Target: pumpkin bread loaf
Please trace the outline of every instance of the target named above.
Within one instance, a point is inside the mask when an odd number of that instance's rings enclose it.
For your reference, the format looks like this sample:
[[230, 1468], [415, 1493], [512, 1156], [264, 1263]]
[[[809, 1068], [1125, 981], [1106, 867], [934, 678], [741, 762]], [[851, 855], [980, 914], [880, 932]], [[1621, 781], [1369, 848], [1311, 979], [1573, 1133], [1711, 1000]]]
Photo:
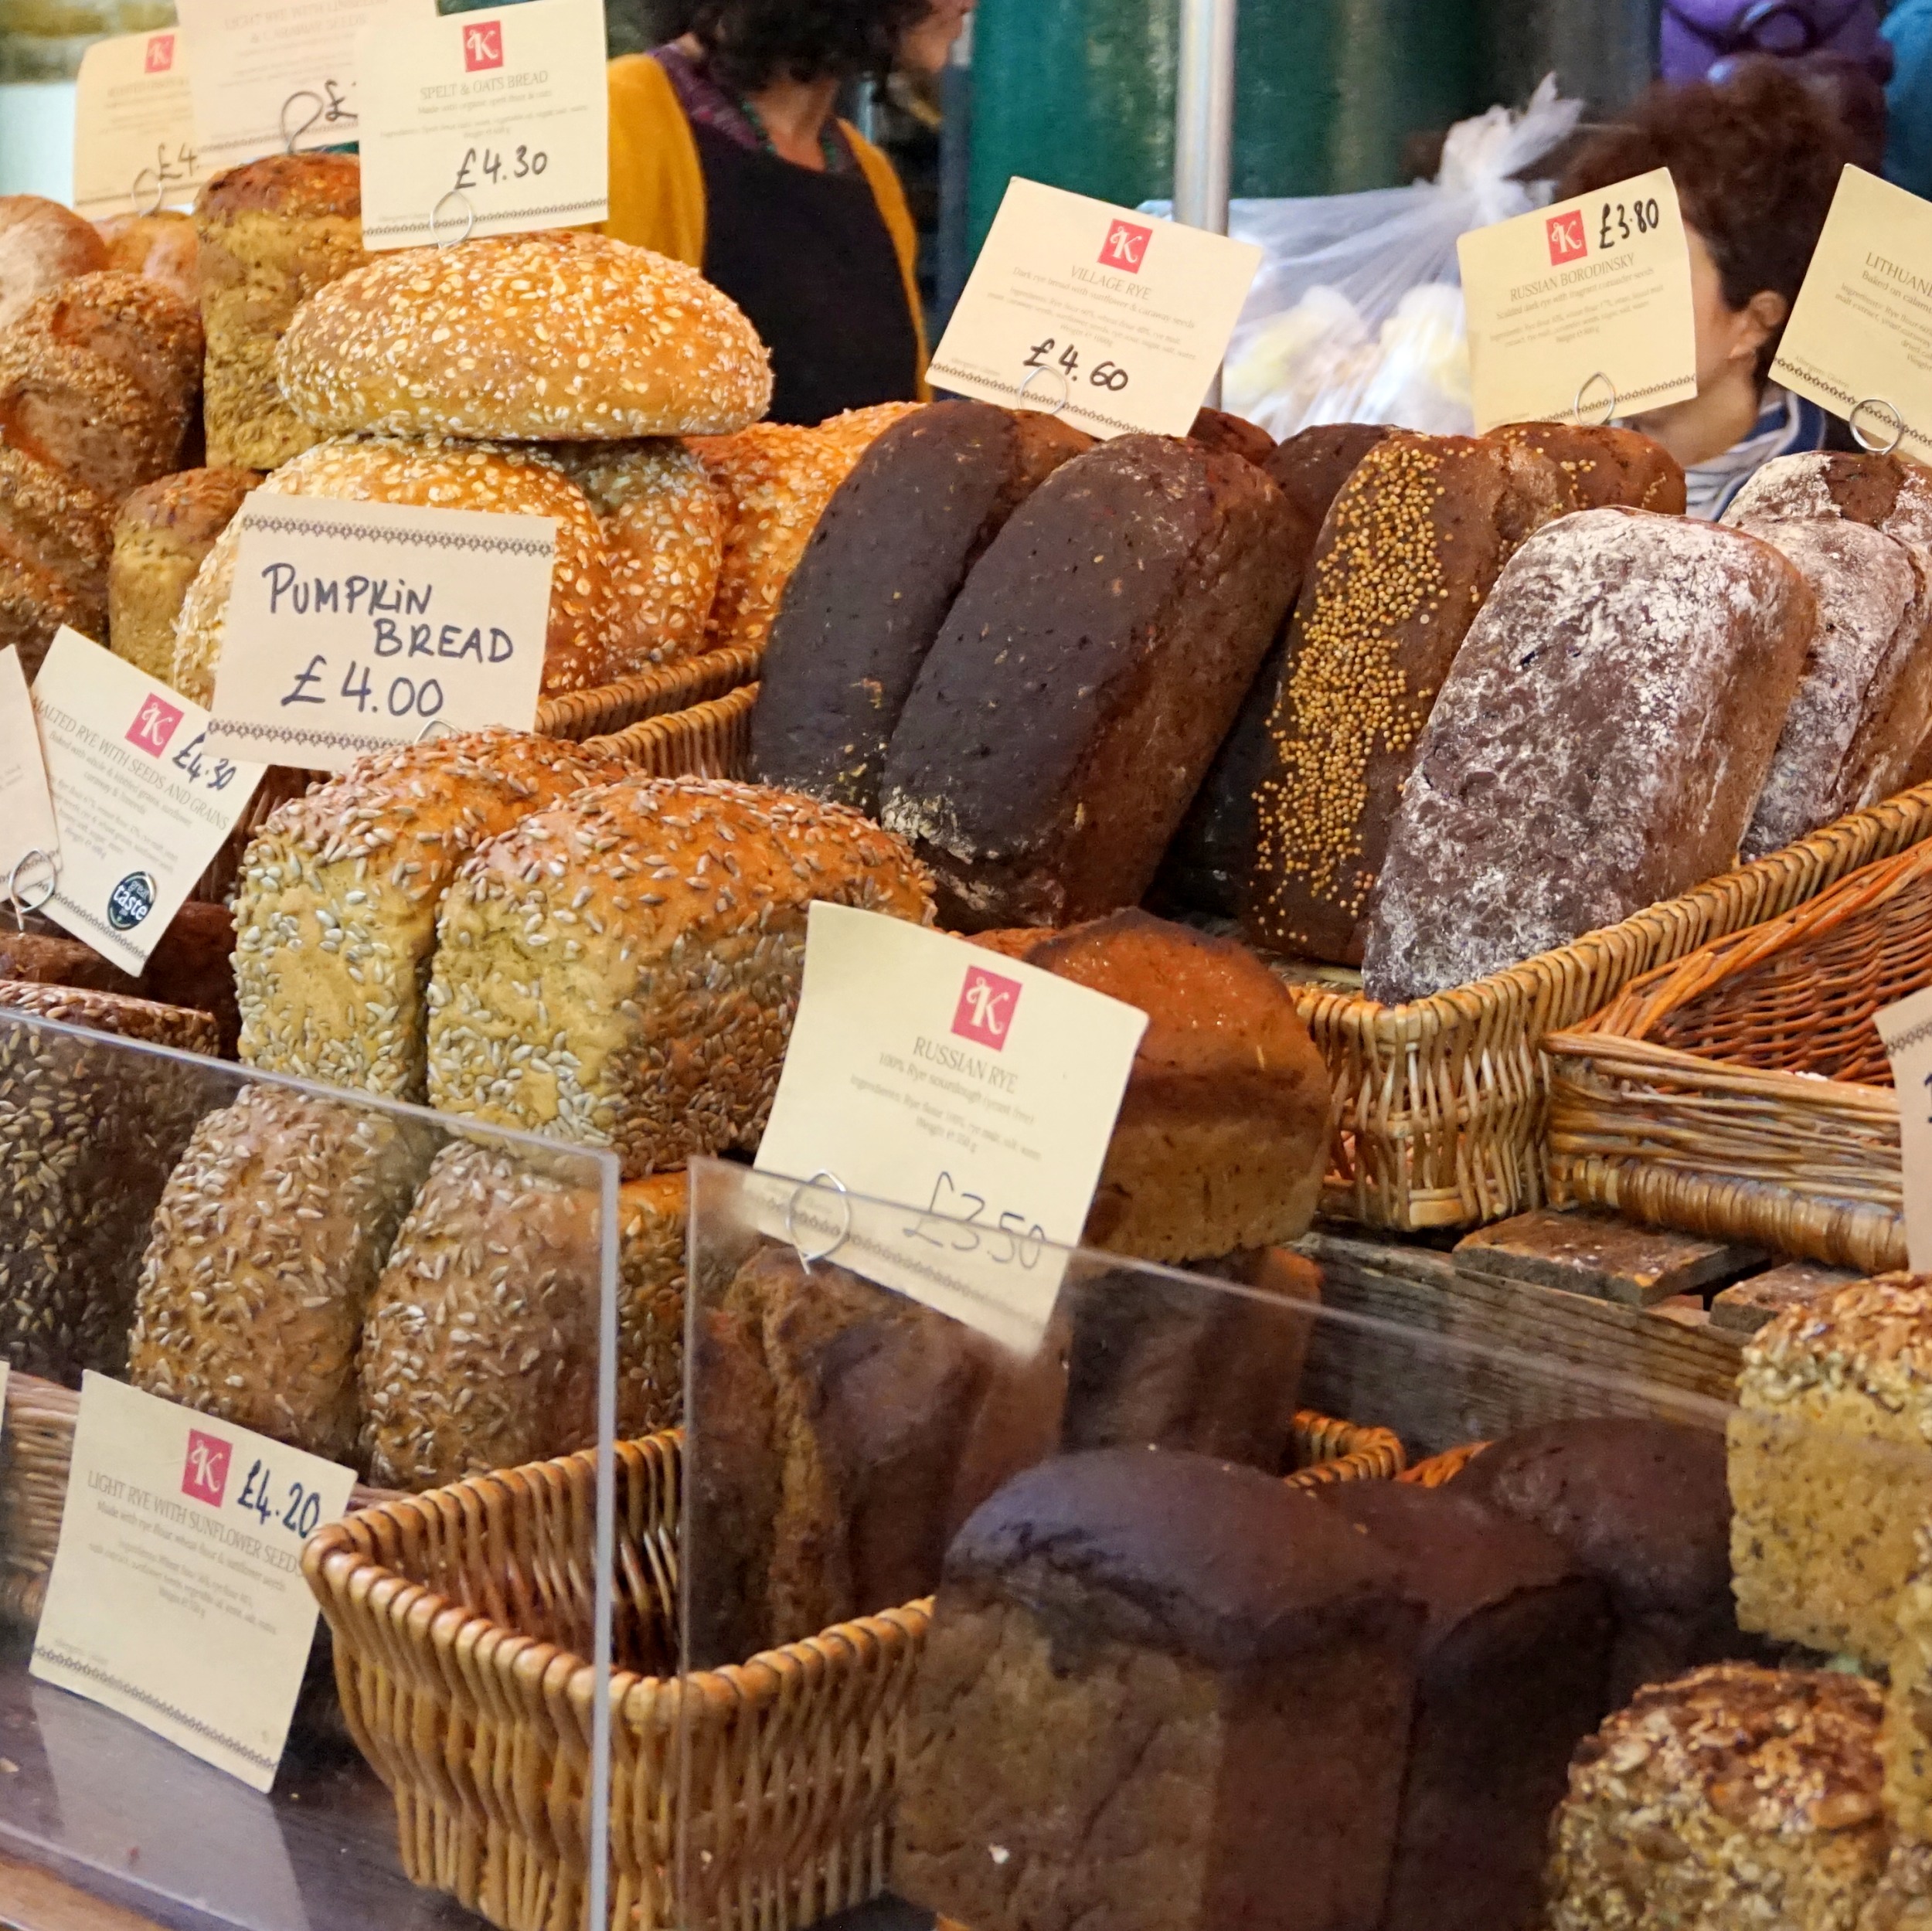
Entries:
[[114, 523], [113, 552], [107, 573], [108, 634], [114, 652], [165, 684], [174, 675], [175, 622], [199, 566], [260, 478], [252, 471], [200, 468], [167, 475], [134, 491], [122, 503]]

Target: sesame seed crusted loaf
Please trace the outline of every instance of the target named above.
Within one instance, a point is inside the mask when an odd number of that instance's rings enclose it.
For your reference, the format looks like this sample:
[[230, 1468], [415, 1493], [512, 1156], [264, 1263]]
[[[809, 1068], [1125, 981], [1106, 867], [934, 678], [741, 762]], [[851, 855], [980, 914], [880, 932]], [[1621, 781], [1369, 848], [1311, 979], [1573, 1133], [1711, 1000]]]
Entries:
[[696, 1156], [756, 1146], [773, 1099], [800, 986], [808, 906], [815, 898], [930, 923], [930, 881], [898, 840], [847, 809], [730, 781], [631, 777], [529, 818], [480, 849], [464, 865], [443, 906], [429, 997], [429, 1092], [432, 1105], [488, 1122], [615, 1149], [629, 1178], [679, 1166]]
[[165, 684], [174, 677], [175, 623], [201, 563], [260, 478], [253, 471], [200, 468], [168, 475], [134, 491], [122, 503], [114, 523], [113, 552], [107, 577], [109, 640], [114, 652]]
[[[272, 474], [259, 488], [266, 495], [302, 495], [554, 518], [558, 523], [542, 688], [546, 695], [587, 688], [609, 681], [608, 641], [614, 624], [616, 593], [600, 527], [587, 498], [557, 467], [529, 452], [442, 440], [345, 439], [318, 444]], [[183, 603], [176, 628], [173, 686], [199, 704], [212, 699], [240, 533], [231, 522], [206, 558]]]
[[597, 234], [550, 230], [383, 253], [315, 296], [287, 329], [277, 355], [283, 394], [305, 421], [322, 433], [373, 431], [542, 440], [731, 433], [760, 418], [770, 402], [770, 360], [751, 325], [736, 305], [685, 263]]
[[35, 195], [0, 196], [0, 328], [4, 328], [21, 310], [46, 291], [72, 277], [107, 267], [106, 245], [90, 223], [59, 203]]
[[1771, 546], [1721, 526], [1631, 509], [1581, 512], [1530, 537], [1508, 563], [1443, 685], [1387, 835], [1386, 857], [1368, 925], [1363, 981], [1369, 997], [1393, 1005], [1463, 984], [1565, 945], [1730, 869], [1769, 767], [1813, 636], [1816, 601], [1801, 573]]
[[972, 570], [920, 669], [886, 754], [882, 815], [936, 871], [944, 922], [957, 930], [1071, 923], [1139, 901], [1240, 706], [1292, 597], [1293, 511], [1260, 470], [1242, 459], [1182, 440], [1133, 435], [1105, 443], [1060, 465], [1009, 518]]
[[247, 848], [236, 897], [236, 979], [243, 1024], [240, 1050], [245, 1064], [399, 1099], [420, 1100], [425, 1093], [427, 1015], [423, 1002], [440, 907], [463, 862], [481, 845], [529, 814], [626, 773], [621, 760], [576, 743], [498, 729], [444, 737], [381, 753], [277, 809]]
[[1876, 1742], [1881, 1703], [1874, 1685], [1836, 1672], [1777, 1671], [1730, 1663], [1645, 1689], [1580, 1746], [1553, 1830], [1549, 1931], [1854, 1931], [1887, 1858]]
[[0, 649], [12, 644], [21, 651], [23, 671], [32, 680], [56, 630], [63, 622], [94, 639], [104, 635], [107, 616], [107, 579], [114, 520], [113, 506], [90, 488], [19, 450], [0, 444]]
[[318, 440], [282, 398], [276, 376], [274, 352], [298, 306], [307, 297], [366, 260], [362, 247], [359, 162], [353, 157], [315, 153], [269, 155], [216, 175], [202, 187], [196, 206], [202, 312], [207, 338], [204, 405], [209, 464], [272, 471]]
[[355, 1360], [366, 1305], [431, 1152], [431, 1135], [411, 1122], [286, 1088], [258, 1084], [244, 1089], [233, 1105], [202, 1118], [164, 1192], [148, 1245], [128, 1344], [128, 1378], [145, 1390], [339, 1462], [353, 1460], [359, 1431]]
[[751, 770], [757, 779], [876, 813], [887, 746], [919, 670], [969, 571], [1020, 503], [1063, 461], [1093, 446], [1090, 437], [1044, 414], [961, 400], [941, 402], [907, 416], [876, 440], [821, 515], [785, 591], [760, 670], [760, 696], [751, 718]]

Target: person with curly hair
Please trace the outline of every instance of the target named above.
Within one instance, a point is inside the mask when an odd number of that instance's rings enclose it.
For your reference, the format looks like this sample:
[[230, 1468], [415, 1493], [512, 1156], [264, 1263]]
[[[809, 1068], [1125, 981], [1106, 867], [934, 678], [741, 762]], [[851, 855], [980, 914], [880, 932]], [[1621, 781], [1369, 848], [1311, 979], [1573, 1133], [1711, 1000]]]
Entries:
[[693, 264], [743, 309], [771, 352], [775, 379], [772, 420], [814, 423], [846, 409], [922, 397], [926, 349], [914, 273], [917, 237], [902, 188], [889, 159], [835, 112], [840, 91], [855, 79], [883, 79], [896, 68], [937, 73], [963, 28], [972, 0], [690, 0], [683, 34], [650, 53], [614, 59], [610, 68], [611, 212], [605, 233]]
[[1774, 457], [1823, 447], [1831, 424], [1824, 411], [1770, 381], [1768, 373], [1855, 139], [1821, 90], [1800, 73], [1771, 59], [1743, 60], [1723, 81], [1656, 86], [1577, 152], [1557, 186], [1557, 199], [1582, 195], [1660, 167], [1668, 168], [1680, 202], [1691, 255], [1699, 389], [1695, 398], [1631, 417], [1631, 425], [1662, 444], [1685, 467], [1691, 514], [1716, 519], [1759, 467]]

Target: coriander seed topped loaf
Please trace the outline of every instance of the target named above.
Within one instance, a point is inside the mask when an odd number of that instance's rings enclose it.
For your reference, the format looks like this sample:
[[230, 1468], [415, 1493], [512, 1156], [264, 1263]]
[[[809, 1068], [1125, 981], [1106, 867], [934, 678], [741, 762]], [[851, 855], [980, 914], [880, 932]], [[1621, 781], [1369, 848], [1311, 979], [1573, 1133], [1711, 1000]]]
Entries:
[[1621, 505], [1681, 516], [1686, 510], [1686, 488], [1682, 467], [1662, 446], [1641, 433], [1614, 426], [1534, 421], [1505, 425], [1490, 431], [1485, 440], [1530, 448], [1555, 461], [1569, 482], [1577, 509]]
[[240, 1056], [250, 1066], [400, 1099], [420, 1100], [424, 1093], [426, 1015], [423, 1003], [439, 908], [461, 865], [478, 847], [527, 815], [582, 790], [621, 778], [627, 767], [607, 754], [571, 743], [499, 729], [436, 739], [366, 758], [356, 768], [278, 807], [248, 847], [236, 896], [236, 975], [243, 1022]]
[[691, 1157], [756, 1146], [770, 1110], [798, 994], [808, 904], [821, 899], [927, 924], [932, 920], [930, 880], [899, 840], [845, 808], [733, 781], [631, 777], [523, 820], [468, 861], [443, 906], [429, 995], [430, 1100], [440, 1110], [617, 1151], [628, 1178], [682, 1165]]
[[760, 418], [770, 403], [771, 379], [767, 353], [742, 311], [692, 267], [598, 234], [549, 230], [383, 253], [314, 295], [291, 322], [276, 357], [282, 392], [298, 413], [318, 432], [437, 433], [520, 441], [730, 433]]

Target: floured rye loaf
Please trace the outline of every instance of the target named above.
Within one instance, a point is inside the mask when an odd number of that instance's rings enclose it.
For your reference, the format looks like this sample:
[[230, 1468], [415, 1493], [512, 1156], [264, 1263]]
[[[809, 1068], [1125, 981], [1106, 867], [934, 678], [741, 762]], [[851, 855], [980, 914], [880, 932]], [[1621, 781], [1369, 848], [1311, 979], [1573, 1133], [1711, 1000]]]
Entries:
[[1283, 552], [1292, 545], [1294, 518], [1279, 491], [1251, 463], [1185, 441], [1136, 435], [1112, 440], [1063, 464], [1011, 517], [968, 577], [916, 679], [887, 753], [882, 815], [935, 871], [944, 922], [960, 930], [1071, 923], [1141, 900], [1278, 626], [1293, 591]]
[[1423, 1614], [1393, 1559], [1324, 1504], [1259, 1473], [1199, 1457], [1141, 1447], [1060, 1457], [1013, 1480], [972, 1517], [951, 1545], [915, 1688], [900, 1781], [890, 1882], [900, 1895], [978, 1931], [1375, 1931], [1389, 1877]]
[[1557, 948], [1730, 869], [1770, 763], [1811, 643], [1817, 605], [1801, 574], [1771, 546], [1735, 531], [1689, 519], [1614, 508], [1581, 512], [1532, 537], [1514, 556], [1473, 627], [1437, 702], [1395, 819], [1365, 948], [1364, 984], [1370, 997], [1393, 1005], [1468, 983]]
[[250, 1066], [399, 1099], [420, 1100], [425, 1090], [427, 1017], [423, 1001], [439, 909], [461, 865], [476, 848], [526, 815], [589, 787], [612, 783], [628, 774], [620, 760], [577, 744], [499, 729], [434, 739], [378, 755], [277, 810], [247, 852], [236, 898], [236, 979], [242, 1018], [240, 1056]]
[[1811, 653], [1740, 852], [1747, 859], [1760, 857], [1903, 787], [1932, 724], [1932, 480], [1920, 466], [1893, 456], [1819, 452], [1774, 460], [1750, 480], [1723, 520], [1774, 544], [1801, 569], [1818, 601], [1818, 620]]
[[1020, 503], [1063, 462], [1092, 446], [1090, 437], [1045, 415], [971, 401], [945, 401], [916, 412], [877, 439], [826, 508], [786, 589], [760, 671], [760, 700], [752, 715], [751, 769], [757, 779], [876, 813], [887, 746], [915, 678], [968, 572]]
[[770, 1110], [798, 994], [808, 905], [818, 899], [929, 923], [930, 882], [900, 841], [845, 808], [730, 781], [632, 777], [523, 821], [479, 851], [464, 866], [443, 907], [429, 996], [429, 1093], [434, 1106], [488, 1122], [616, 1150], [628, 1178], [683, 1165], [691, 1157], [756, 1146]]

